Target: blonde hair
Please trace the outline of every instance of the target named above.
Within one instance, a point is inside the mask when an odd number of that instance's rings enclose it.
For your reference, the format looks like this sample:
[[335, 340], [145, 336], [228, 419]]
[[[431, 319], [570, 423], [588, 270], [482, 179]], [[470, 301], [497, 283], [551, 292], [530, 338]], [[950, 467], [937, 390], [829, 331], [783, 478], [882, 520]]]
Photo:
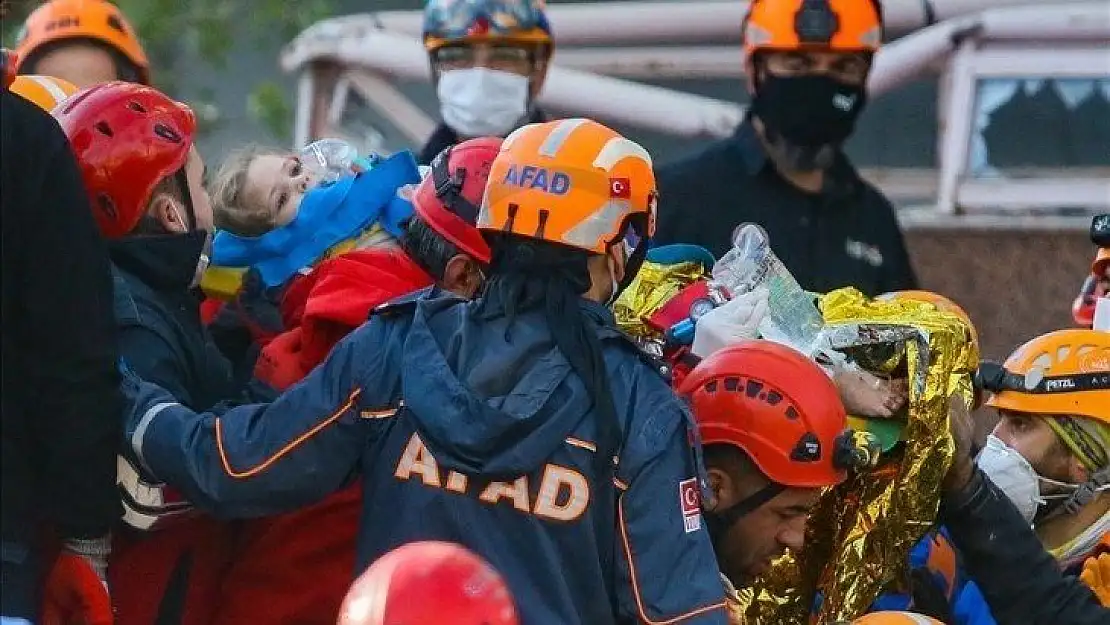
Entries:
[[290, 151], [256, 145], [249, 145], [231, 153], [224, 161], [209, 187], [216, 227], [240, 236], [259, 236], [273, 229], [276, 224], [276, 216], [270, 207], [251, 206], [243, 200], [243, 193], [249, 168], [255, 159], [262, 156], [285, 156]]

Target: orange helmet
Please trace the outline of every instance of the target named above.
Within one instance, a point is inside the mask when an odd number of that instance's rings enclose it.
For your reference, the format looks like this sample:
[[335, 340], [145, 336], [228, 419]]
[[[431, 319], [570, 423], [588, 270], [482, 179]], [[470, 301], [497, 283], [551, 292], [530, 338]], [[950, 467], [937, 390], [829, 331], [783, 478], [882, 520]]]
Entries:
[[704, 445], [722, 444], [734, 446], [744, 452], [772, 482], [785, 487], [808, 488], [833, 486], [847, 479], [847, 466], [841, 453], [851, 436], [846, 427], [847, 415], [835, 385], [817, 364], [796, 350], [770, 341], [755, 340], [729, 346], [714, 353], [699, 363], [682, 382], [678, 392], [688, 399]]
[[[482, 231], [510, 233], [601, 254], [623, 238], [630, 238], [637, 248], [636, 261], [641, 260], [655, 229], [657, 193], [651, 157], [645, 149], [595, 121], [584, 119], [567, 119], [523, 126], [506, 137], [492, 167], [477, 225]], [[627, 272], [634, 275], [636, 267]]]
[[993, 393], [986, 404], [997, 409], [1022, 413], [1087, 417], [1110, 425], [1110, 332], [1081, 329], [1068, 329], [1051, 332], [1033, 339], [1021, 346], [1000, 366], [993, 363], [982, 363], [976, 379], [984, 389]]
[[34, 103], [47, 112], [51, 112], [64, 100], [78, 91], [77, 87], [71, 83], [62, 79], [48, 76], [24, 75], [17, 77], [10, 86], [11, 91]]
[[28, 17], [18, 38], [17, 49], [20, 67], [34, 57], [36, 52], [51, 43], [74, 39], [89, 39], [105, 45], [121, 54], [138, 70], [140, 83], [150, 84], [149, 62], [134, 30], [125, 17], [114, 4], [105, 0], [52, 0], [41, 5]]
[[1098, 250], [1095, 259], [1092, 264], [1092, 273], [1099, 277], [1106, 277], [1107, 272], [1110, 271], [1110, 247], [1103, 247]]
[[852, 625], [944, 625], [942, 622], [928, 616], [910, 612], [884, 611], [871, 613], [852, 621]]
[[876, 52], [882, 44], [883, 26], [881, 6], [877, 0], [753, 0], [742, 29], [745, 54], [750, 58], [753, 53], [761, 51], [792, 51], [809, 49], [843, 52]]
[[951, 313], [959, 317], [968, 327], [974, 347], [978, 350], [979, 346], [977, 332], [967, 312], [955, 302], [949, 298], [934, 292], [921, 290], [908, 290], [885, 293], [877, 297], [877, 301], [894, 301], [903, 300], [923, 302], [933, 304], [939, 311]]
[[344, 600], [339, 614], [338, 625], [401, 625], [431, 623], [447, 625], [518, 625], [518, 619], [510, 591], [501, 576], [485, 561], [465, 548], [451, 543], [429, 541], [406, 544], [390, 552], [378, 560], [354, 582]]

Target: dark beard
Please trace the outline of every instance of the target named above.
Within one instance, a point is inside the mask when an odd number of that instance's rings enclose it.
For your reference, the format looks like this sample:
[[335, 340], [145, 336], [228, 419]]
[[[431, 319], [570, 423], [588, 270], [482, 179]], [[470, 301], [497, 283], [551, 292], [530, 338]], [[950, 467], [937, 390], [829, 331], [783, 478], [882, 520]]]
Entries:
[[792, 143], [769, 128], [765, 128], [765, 136], [770, 158], [779, 166], [790, 171], [804, 172], [829, 169], [834, 164], [840, 145], [826, 144], [816, 146], [803, 146]]

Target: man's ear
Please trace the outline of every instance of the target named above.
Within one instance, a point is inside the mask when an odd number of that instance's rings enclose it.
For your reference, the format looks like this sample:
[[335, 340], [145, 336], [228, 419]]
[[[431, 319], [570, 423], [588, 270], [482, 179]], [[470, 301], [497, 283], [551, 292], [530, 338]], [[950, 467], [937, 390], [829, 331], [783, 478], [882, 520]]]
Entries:
[[710, 500], [703, 502], [703, 508], [709, 511], [728, 508], [736, 498], [736, 485], [727, 472], [716, 468], [707, 468], [706, 473], [711, 496]]
[[1067, 465], [1069, 481], [1074, 484], [1081, 484], [1087, 482], [1090, 478], [1090, 472], [1074, 453], [1068, 453], [1068, 458]]
[[473, 260], [464, 254], [457, 254], [448, 261], [442, 278], [441, 287], [468, 299], [473, 298], [481, 286], [482, 278], [481, 274]]
[[622, 250], [623, 243], [619, 243], [610, 248], [607, 260], [610, 272], [614, 279], [619, 283], [624, 280], [627, 261], [625, 254]]
[[164, 231], [170, 233], [184, 233], [189, 231], [188, 225], [183, 222], [183, 211], [177, 205], [177, 201], [168, 194], [164, 193], [156, 193], [150, 204], [148, 214], [157, 221]]

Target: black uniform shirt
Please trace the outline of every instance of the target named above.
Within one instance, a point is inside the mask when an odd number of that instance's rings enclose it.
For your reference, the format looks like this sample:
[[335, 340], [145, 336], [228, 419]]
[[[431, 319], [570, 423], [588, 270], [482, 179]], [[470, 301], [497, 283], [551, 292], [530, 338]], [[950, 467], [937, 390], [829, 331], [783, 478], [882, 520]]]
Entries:
[[893, 208], [880, 192], [862, 179], [842, 153], [827, 174], [822, 193], [805, 192], [782, 178], [768, 158], [749, 117], [732, 137], [711, 145], [690, 158], [658, 168], [660, 199], [656, 244], [686, 243], [704, 246], [718, 258], [730, 249], [733, 230], [743, 222], [756, 222], [767, 230], [774, 251], [805, 289], [823, 293], [844, 286], [855, 286], [868, 295], [916, 288], [916, 281]]

